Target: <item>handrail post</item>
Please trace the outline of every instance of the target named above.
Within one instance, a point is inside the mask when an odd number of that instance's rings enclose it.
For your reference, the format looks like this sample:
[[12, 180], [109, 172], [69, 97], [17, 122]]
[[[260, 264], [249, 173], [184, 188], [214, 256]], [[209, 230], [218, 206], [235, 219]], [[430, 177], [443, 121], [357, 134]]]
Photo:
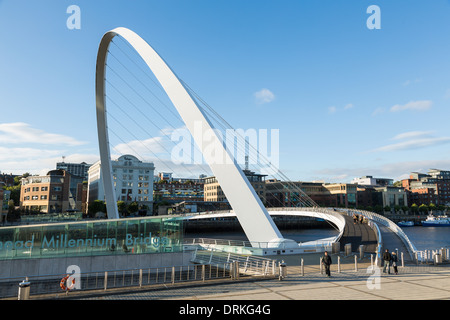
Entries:
[[201, 276], [202, 280], [202, 282], [205, 282], [205, 265], [202, 265], [202, 271], [200, 272], [202, 272]]

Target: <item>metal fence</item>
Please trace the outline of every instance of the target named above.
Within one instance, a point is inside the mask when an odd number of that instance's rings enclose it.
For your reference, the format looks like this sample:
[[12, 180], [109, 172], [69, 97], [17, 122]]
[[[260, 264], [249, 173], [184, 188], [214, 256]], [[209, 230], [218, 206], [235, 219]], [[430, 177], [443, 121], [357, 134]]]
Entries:
[[[176, 266], [141, 269], [113, 270], [99, 272], [81, 273], [73, 273], [67, 281], [67, 285], [72, 284], [71, 279], [75, 280], [72, 291], [77, 292], [84, 292], [88, 293], [97, 290], [104, 291], [123, 288], [129, 289], [146, 287], [150, 288], [154, 287], [171, 285], [190, 282], [195, 285], [196, 284], [212, 280], [237, 280], [242, 277], [254, 277], [262, 276], [266, 277], [274, 275], [275, 269], [275, 262], [271, 265], [267, 262], [263, 264], [256, 265], [251, 263], [241, 263], [238, 261], [234, 260], [227, 262], [214, 262], [206, 264], [195, 264], [180, 266]], [[26, 279], [30, 284], [28, 296], [51, 295], [65, 294], [65, 292], [60, 285], [61, 281], [68, 274], [62, 274], [58, 275], [30, 276]], [[25, 279], [22, 278], [9, 278], [7, 279], [0, 279], [0, 298], [9, 298], [18, 296], [19, 288], [19, 283]]]

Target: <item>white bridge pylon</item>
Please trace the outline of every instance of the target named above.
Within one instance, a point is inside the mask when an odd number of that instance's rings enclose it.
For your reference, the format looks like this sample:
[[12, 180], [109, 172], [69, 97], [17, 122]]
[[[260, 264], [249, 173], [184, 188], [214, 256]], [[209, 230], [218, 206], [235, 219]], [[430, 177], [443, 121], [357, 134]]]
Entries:
[[[284, 247], [297, 245], [295, 241], [283, 238], [277, 227], [246, 177], [222, 143], [211, 123], [180, 80], [171, 69], [153, 48], [137, 34], [129, 29], [120, 27], [106, 32], [101, 40], [98, 51], [96, 70], [96, 101], [97, 123], [101, 166], [106, 202], [108, 218], [115, 219], [119, 218], [116, 202], [115, 189], [113, 183], [107, 124], [105, 96], [105, 74], [107, 54], [110, 43], [115, 36], [119, 35], [133, 47], [151, 70], [174, 105], [203, 155], [206, 147], [201, 139], [207, 135], [215, 147], [222, 148], [223, 161], [218, 162], [205, 158], [235, 213], [249, 241], [256, 242], [267, 242], [276, 247], [282, 244]], [[194, 134], [198, 128], [200, 122], [202, 135]]]

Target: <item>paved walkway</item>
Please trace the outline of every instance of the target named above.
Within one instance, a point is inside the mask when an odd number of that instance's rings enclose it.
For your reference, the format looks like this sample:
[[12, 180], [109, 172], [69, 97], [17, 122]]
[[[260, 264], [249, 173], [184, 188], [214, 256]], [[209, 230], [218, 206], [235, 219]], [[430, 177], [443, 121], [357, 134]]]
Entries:
[[[366, 259], [359, 263], [356, 271], [353, 257], [343, 257], [341, 261], [341, 273], [337, 269], [337, 265], [333, 263], [330, 279], [321, 273], [318, 264], [305, 265], [304, 275], [301, 275], [301, 268], [296, 264], [294, 259], [288, 263], [288, 276], [281, 281], [276, 279], [249, 281], [244, 280], [236, 281], [223, 280], [212, 284], [175, 287], [168, 285], [166, 289], [151, 290], [143, 288], [136, 289], [132, 292], [100, 293], [92, 296], [81, 296], [73, 295], [67, 298], [82, 300], [197, 300], [203, 301], [210, 300], [367, 300], [450, 300], [450, 265], [439, 266], [415, 265], [399, 267], [399, 275], [383, 274], [381, 269], [377, 270], [378, 274], [367, 269], [370, 265], [370, 260]], [[311, 261], [318, 261], [318, 257], [310, 256]], [[334, 263], [338, 258], [332, 255]]]

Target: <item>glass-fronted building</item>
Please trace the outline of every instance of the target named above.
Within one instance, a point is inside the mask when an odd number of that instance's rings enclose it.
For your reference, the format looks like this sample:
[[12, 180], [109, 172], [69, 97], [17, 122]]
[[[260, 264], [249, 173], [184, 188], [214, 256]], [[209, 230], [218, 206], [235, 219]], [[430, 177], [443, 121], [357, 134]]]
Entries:
[[143, 254], [165, 252], [181, 252], [183, 248], [183, 221], [181, 217], [152, 217], [106, 220], [43, 224], [35, 225], [7, 227], [0, 228], [0, 260], [11, 259], [44, 258], [103, 255], [132, 254]]

